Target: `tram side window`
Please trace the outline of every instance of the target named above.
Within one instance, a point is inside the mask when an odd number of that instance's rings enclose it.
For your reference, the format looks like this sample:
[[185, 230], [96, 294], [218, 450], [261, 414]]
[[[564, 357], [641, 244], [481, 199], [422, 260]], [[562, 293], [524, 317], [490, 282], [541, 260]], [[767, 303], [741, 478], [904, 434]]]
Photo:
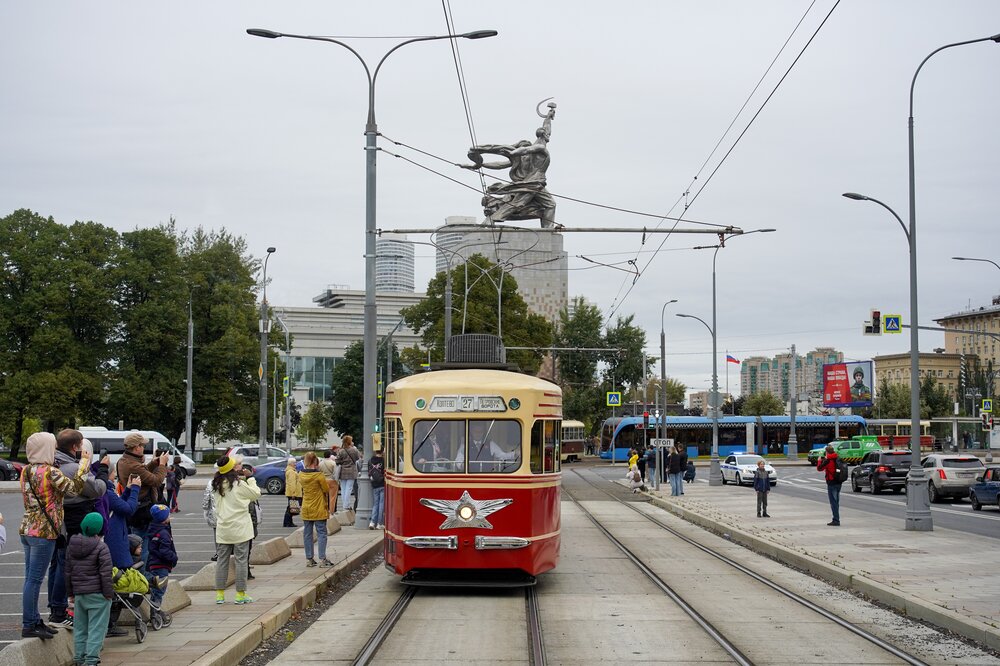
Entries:
[[402, 424], [399, 419], [387, 419], [385, 423], [385, 434], [383, 440], [383, 444], [384, 448], [383, 455], [386, 462], [387, 469], [391, 471], [402, 471], [403, 431]]
[[465, 420], [418, 420], [414, 425], [412, 463], [415, 470], [422, 473], [463, 473], [465, 469]]
[[560, 421], [545, 421], [539, 420], [533, 424], [531, 436], [530, 459], [529, 457], [530, 469], [533, 474], [549, 473], [559, 471], [561, 465], [560, 444]]

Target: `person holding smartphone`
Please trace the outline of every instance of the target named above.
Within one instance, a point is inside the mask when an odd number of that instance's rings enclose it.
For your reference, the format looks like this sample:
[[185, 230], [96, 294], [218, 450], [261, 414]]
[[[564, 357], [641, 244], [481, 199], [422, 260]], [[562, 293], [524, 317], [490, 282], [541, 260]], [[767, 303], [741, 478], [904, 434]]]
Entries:
[[[130, 549], [128, 521], [137, 509], [141, 482], [140, 477], [134, 474], [129, 477], [121, 495], [116, 492], [117, 482], [117, 472], [112, 468], [107, 483], [107, 491], [105, 495], [110, 510], [105, 532], [104, 539], [111, 553], [112, 565], [122, 570], [132, 567], [133, 559]], [[112, 603], [106, 636], [111, 637], [123, 636], [128, 634], [127, 630], [118, 626], [117, 621], [122, 609], [121, 603], [117, 599]]]

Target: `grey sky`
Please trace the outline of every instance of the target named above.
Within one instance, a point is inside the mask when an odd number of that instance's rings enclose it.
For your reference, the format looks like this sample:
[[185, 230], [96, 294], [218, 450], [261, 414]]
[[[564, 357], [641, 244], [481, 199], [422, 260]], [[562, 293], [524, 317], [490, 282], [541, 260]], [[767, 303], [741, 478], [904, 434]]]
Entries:
[[[256, 255], [271, 245], [269, 301], [304, 306], [330, 282], [363, 288], [365, 80], [360, 66], [347, 51], [334, 45], [247, 37], [248, 26], [316, 35], [421, 35], [447, 32], [440, 1], [390, 2], [41, 3], [12, 1], [0, 4], [0, 215], [25, 206], [64, 223], [90, 219], [123, 230], [176, 219], [181, 227], [224, 227], [245, 237]], [[858, 359], [908, 350], [908, 335], [866, 339], [859, 332], [870, 307], [908, 314], [906, 241], [896, 221], [875, 204], [845, 200], [840, 193], [855, 190], [882, 199], [907, 219], [906, 115], [910, 80], [921, 59], [942, 44], [1000, 33], [1000, 4], [992, 0], [955, 2], [844, 0], [741, 142], [688, 212], [690, 219], [779, 232], [734, 239], [718, 258], [719, 350], [736, 356], [771, 355], [795, 342], [802, 351], [829, 344]], [[503, 144], [534, 136], [536, 102], [553, 95], [559, 105], [552, 136], [551, 192], [652, 213], [669, 212], [810, 2], [477, 2], [451, 0], [457, 31], [496, 28], [499, 37], [459, 43], [479, 142]], [[996, 219], [1000, 46], [990, 42], [949, 50], [928, 61], [916, 85], [915, 114], [921, 324], [971, 305], [985, 305], [1000, 289], [996, 268], [949, 260], [955, 254], [1000, 260]], [[578, 254], [611, 264], [635, 257], [645, 267], [660, 236], [639, 247], [640, 236], [567, 234], [571, 295], [585, 294], [606, 312], [614, 304], [646, 329], [651, 350], [658, 346], [661, 304], [677, 297], [667, 311], [668, 372], [695, 388], [707, 388], [711, 366], [708, 333], [696, 322], [671, 316], [675, 311], [711, 317], [711, 251], [682, 250], [714, 238], [672, 235], [623, 302], [628, 275], [575, 258]], [[391, 57], [378, 78], [377, 111], [381, 133], [458, 162], [471, 145], [449, 46], [439, 42], [408, 46]], [[450, 215], [482, 215], [478, 194], [383, 153], [379, 155], [379, 228], [431, 227]], [[653, 227], [658, 221], [559, 200], [557, 218], [565, 226]], [[818, 0], [748, 109], [755, 110], [836, 0]], [[475, 176], [383, 142], [379, 144], [477, 187]], [[429, 248], [418, 246], [418, 285], [426, 285], [434, 266]], [[741, 119], [691, 191], [695, 193], [749, 117]], [[368, 59], [377, 59], [394, 41], [354, 42]], [[944, 343], [940, 334], [923, 333], [920, 345], [926, 352]]]

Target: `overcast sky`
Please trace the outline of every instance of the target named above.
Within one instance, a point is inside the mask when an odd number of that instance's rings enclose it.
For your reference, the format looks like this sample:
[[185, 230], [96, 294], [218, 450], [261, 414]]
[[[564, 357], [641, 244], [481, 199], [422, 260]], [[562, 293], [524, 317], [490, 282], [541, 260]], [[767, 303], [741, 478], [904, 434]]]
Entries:
[[[906, 237], [894, 219], [876, 204], [845, 200], [840, 193], [855, 190], [883, 200], [907, 220], [907, 107], [910, 82], [918, 63], [938, 46], [1000, 33], [1000, 1], [843, 0], [710, 182], [709, 176], [837, 0], [793, 1], [536, 2], [450, 0], [456, 30], [496, 29], [499, 37], [459, 43], [477, 137], [480, 143], [510, 143], [534, 136], [537, 102], [551, 96], [559, 105], [552, 132], [548, 186], [552, 193], [659, 215], [683, 213], [682, 196], [692, 183], [687, 219], [778, 232], [733, 239], [718, 255], [718, 324], [721, 374], [725, 350], [738, 358], [834, 345], [851, 360], [909, 350], [908, 336], [862, 337], [861, 326], [872, 306], [909, 317]], [[364, 127], [368, 91], [361, 66], [346, 49], [330, 44], [249, 37], [246, 27], [327, 36], [415, 36], [447, 33], [442, 3], [433, 0], [269, 3], [240, 1], [40, 3], [10, 0], [0, 6], [0, 216], [25, 207], [64, 223], [89, 219], [124, 231], [176, 219], [181, 228], [225, 228], [244, 237], [258, 256], [271, 244], [269, 300], [274, 304], [305, 306], [330, 283], [364, 289]], [[989, 42], [944, 51], [922, 69], [915, 93], [917, 211], [921, 325], [969, 306], [978, 307], [1000, 292], [1000, 272], [990, 265], [951, 261], [954, 254], [999, 260], [1000, 45]], [[713, 236], [672, 235], [647, 238], [632, 234], [565, 234], [571, 295], [584, 294], [606, 313], [633, 314], [646, 330], [650, 351], [658, 351], [661, 307], [670, 298], [680, 302], [667, 308], [668, 372], [696, 389], [709, 387], [711, 371], [710, 336], [699, 323], [670, 316], [681, 311], [710, 320], [712, 252], [686, 249], [715, 243]], [[382, 134], [455, 162], [463, 161], [471, 142], [450, 47], [445, 41], [410, 45], [390, 57], [378, 78], [376, 115]], [[380, 152], [378, 171], [378, 226], [386, 230], [435, 226], [451, 215], [482, 216], [478, 193]], [[556, 219], [565, 226], [631, 228], [674, 224], [559, 199]], [[717, 152], [701, 167], [803, 14], [806, 18]], [[382, 141], [381, 145], [478, 188], [476, 175]], [[418, 246], [417, 285], [424, 287], [434, 271], [431, 248]], [[371, 62], [396, 42], [367, 39], [350, 41]], [[581, 259], [611, 264], [635, 259], [643, 272], [633, 288], [630, 274]], [[944, 345], [940, 333], [921, 334], [922, 351]]]

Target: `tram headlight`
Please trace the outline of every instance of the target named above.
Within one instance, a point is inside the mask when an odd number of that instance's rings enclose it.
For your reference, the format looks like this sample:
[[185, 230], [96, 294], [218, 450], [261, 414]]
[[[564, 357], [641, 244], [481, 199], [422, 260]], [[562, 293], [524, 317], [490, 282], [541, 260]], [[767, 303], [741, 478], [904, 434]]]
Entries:
[[468, 504], [462, 504], [458, 509], [456, 513], [457, 517], [466, 522], [471, 521], [475, 516], [476, 512], [474, 507]]

